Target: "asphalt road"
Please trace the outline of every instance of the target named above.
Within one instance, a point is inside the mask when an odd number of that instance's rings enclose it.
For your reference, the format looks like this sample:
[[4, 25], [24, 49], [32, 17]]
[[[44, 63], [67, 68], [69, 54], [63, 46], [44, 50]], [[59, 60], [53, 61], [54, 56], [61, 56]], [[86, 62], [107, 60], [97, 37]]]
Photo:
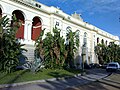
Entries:
[[[115, 88], [112, 86], [104, 84], [106, 83], [98, 82], [92, 82], [95, 81], [101, 78], [106, 77], [109, 73], [108, 74], [105, 70], [101, 69], [90, 69], [92, 70], [88, 70], [86, 75], [84, 76], [80, 76], [68, 79], [58, 80], [52, 81], [48, 81], [39, 83], [35, 83], [29, 84], [18, 86], [13, 87], [1, 88], [0, 90], [95, 90], [93, 89], [98, 90], [108, 90], [104, 88], [104, 87], [108, 86], [107, 87], [113, 88], [111, 87]], [[116, 89], [108, 89], [109, 90], [118, 90]]]
[[74, 87], [68, 88], [64, 90], [120, 90], [120, 87], [117, 87], [107, 83], [97, 82], [93, 82], [85, 85]]
[[[64, 90], [120, 90], [120, 71], [117, 72], [113, 73], [109, 76], [103, 79], [97, 80], [99, 81], [91, 82], [86, 84], [81, 86], [82, 85], [74, 86], [76, 87], [71, 87]], [[95, 73], [94, 69], [93, 72], [94, 73]], [[100, 70], [95, 71], [97, 72]], [[103, 70], [102, 72], [104, 72]], [[92, 71], [91, 72], [92, 74]]]

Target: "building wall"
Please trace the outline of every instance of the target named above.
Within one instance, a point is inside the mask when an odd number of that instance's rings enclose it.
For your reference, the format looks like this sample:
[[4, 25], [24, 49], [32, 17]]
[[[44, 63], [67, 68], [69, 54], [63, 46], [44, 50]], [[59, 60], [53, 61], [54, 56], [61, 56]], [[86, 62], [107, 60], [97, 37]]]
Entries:
[[120, 43], [115, 41], [119, 40], [119, 38], [118, 37], [108, 33], [90, 24], [85, 22], [81, 19], [80, 20], [73, 17], [65, 13], [61, 10], [52, 6], [50, 7], [44, 5], [40, 3], [30, 0], [29, 2], [26, 0], [0, 0], [0, 7], [2, 11], [2, 16], [7, 15], [11, 20], [12, 14], [12, 12], [16, 10], [20, 10], [24, 16], [25, 20], [24, 31], [24, 39], [20, 39], [20, 41], [22, 44], [26, 44], [25, 47], [28, 51], [29, 52], [25, 53], [28, 57], [29, 60], [33, 60], [34, 58], [34, 46], [35, 40], [34, 42], [31, 38], [33, 19], [35, 17], [39, 17], [40, 20], [42, 25], [42, 31], [45, 27], [46, 30], [45, 31], [46, 33], [50, 31], [52, 32], [53, 27], [55, 27], [55, 26], [60, 29], [61, 29], [61, 36], [63, 36], [65, 38], [67, 31], [66, 32], [67, 27], [71, 27], [72, 31], [80, 30], [80, 45], [78, 53], [77, 52], [76, 57], [79, 56], [80, 56], [80, 59], [78, 60], [81, 60], [81, 56], [84, 36], [84, 33], [87, 33], [87, 47], [86, 54], [87, 52], [86, 59], [87, 63], [91, 63], [93, 62], [97, 63], [98, 62], [96, 58], [95, 57], [94, 48], [97, 44], [97, 38], [99, 38], [99, 42], [100, 44], [102, 39], [103, 39], [105, 43], [107, 40], [107, 44], [108, 46], [109, 42], [113, 41], [117, 44], [119, 44]]

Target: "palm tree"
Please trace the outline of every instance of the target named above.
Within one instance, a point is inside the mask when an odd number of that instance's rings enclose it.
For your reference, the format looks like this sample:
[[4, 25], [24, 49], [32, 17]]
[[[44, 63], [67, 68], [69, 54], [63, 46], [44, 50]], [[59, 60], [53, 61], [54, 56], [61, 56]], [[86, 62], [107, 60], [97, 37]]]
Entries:
[[73, 33], [71, 29], [68, 29], [67, 32], [68, 32], [66, 36], [67, 37], [66, 41], [67, 41], [66, 45], [66, 49], [68, 53], [67, 58], [66, 64], [67, 62], [70, 67], [71, 69], [74, 65], [74, 55], [77, 50], [79, 46], [79, 35], [78, 33], [77, 35], [78, 31], [74, 32]]
[[[41, 51], [45, 52], [43, 53], [44, 55], [44, 63], [46, 68], [59, 68], [63, 66], [64, 65], [64, 61], [65, 61], [64, 57], [65, 53], [64, 55], [65, 47], [64, 41], [63, 37], [60, 37], [60, 30], [55, 27], [54, 29], [53, 27], [53, 34], [50, 33], [52, 32], [48, 32], [46, 35], [44, 39], [40, 38], [39, 37], [37, 41], [36, 42], [38, 50], [37, 48], [37, 50], [39, 53], [41, 58], [41, 53], [42, 55]], [[44, 35], [42, 34], [40, 37], [41, 37]]]
[[111, 62], [113, 61], [120, 62], [120, 46], [115, 44], [112, 42], [107, 46], [106, 46], [103, 44], [98, 44], [95, 48], [95, 52], [98, 56], [99, 62], [101, 64]]
[[[44, 39], [40, 38], [38, 38], [38, 40], [36, 42], [37, 48], [36, 48], [40, 55], [41, 57], [41, 51], [45, 50], [44, 51], [44, 64], [46, 68], [61, 68], [67, 64], [69, 64], [71, 67], [73, 63], [74, 65], [73, 59], [74, 61], [74, 54], [77, 50], [77, 47], [79, 47], [79, 40], [77, 32], [79, 31], [73, 32], [70, 30], [68, 30], [67, 37], [67, 41], [69, 41], [69, 44], [65, 44], [65, 40], [64, 40], [63, 36], [60, 36], [61, 29], [60, 31], [59, 29], [55, 27], [54, 29], [53, 27], [53, 34], [50, 32], [49, 32], [46, 34]], [[41, 35], [40, 37], [42, 37]]]
[[119, 60], [119, 56], [120, 46], [115, 44], [113, 43], [115, 42], [111, 42], [108, 46], [109, 50], [109, 53], [110, 61], [118, 61]]
[[103, 44], [98, 44], [95, 48], [95, 52], [98, 56], [98, 59], [100, 64], [104, 64], [104, 60], [106, 53], [106, 46]]

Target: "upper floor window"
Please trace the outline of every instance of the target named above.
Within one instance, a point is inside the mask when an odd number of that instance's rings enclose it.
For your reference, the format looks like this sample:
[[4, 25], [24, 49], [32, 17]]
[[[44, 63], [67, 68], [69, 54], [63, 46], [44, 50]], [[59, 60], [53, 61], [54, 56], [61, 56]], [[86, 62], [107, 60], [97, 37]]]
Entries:
[[59, 26], [59, 22], [57, 20], [55, 26]]
[[99, 36], [97, 39], [97, 45], [99, 42]]
[[41, 8], [41, 5], [40, 5], [36, 3], [36, 5], [35, 3], [36, 7]]

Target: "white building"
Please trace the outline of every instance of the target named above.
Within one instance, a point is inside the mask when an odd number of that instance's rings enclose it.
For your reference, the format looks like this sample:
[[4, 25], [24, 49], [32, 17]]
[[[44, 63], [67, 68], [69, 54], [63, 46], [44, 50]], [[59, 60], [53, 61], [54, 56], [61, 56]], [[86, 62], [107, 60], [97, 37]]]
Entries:
[[76, 54], [76, 57], [79, 56], [81, 57], [82, 50], [81, 48], [85, 42], [87, 47], [86, 52], [86, 60], [88, 63], [95, 62], [95, 63], [98, 62], [94, 53], [94, 48], [97, 44], [98, 43], [105, 43], [107, 46], [110, 42], [114, 41], [117, 44], [119, 44], [119, 40], [118, 36], [115, 36], [104, 31], [96, 27], [95, 26], [85, 22], [83, 20], [80, 16], [81, 15], [76, 14], [76, 13], [71, 16], [65, 13], [61, 10], [58, 8], [52, 7], [54, 6], [49, 7], [38, 2], [31, 0], [0, 0], [0, 16], [2, 16], [2, 17], [6, 15], [11, 19], [12, 15], [15, 14], [18, 19], [21, 20], [22, 24], [22, 25], [19, 29], [16, 35], [16, 37], [20, 39], [20, 41], [22, 44], [26, 44], [25, 47], [28, 51], [26, 54], [29, 60], [34, 60], [34, 44], [35, 40], [39, 35], [39, 34], [45, 27], [46, 31], [47, 32], [52, 31], [53, 27], [57, 26], [59, 28], [62, 30], [61, 34], [65, 37], [66, 33], [66, 29], [70, 28], [74, 31], [78, 30], [81, 32], [79, 33], [80, 39], [80, 48], [78, 54]]

